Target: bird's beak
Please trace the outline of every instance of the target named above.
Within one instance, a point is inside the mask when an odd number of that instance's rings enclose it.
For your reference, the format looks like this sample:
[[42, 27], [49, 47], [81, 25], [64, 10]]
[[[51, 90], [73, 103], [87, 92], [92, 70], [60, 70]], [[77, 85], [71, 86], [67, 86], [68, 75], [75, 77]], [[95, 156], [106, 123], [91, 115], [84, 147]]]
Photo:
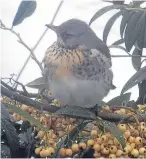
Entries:
[[55, 32], [57, 32], [57, 26], [55, 26], [51, 24], [47, 24], [44, 26], [46, 26]]

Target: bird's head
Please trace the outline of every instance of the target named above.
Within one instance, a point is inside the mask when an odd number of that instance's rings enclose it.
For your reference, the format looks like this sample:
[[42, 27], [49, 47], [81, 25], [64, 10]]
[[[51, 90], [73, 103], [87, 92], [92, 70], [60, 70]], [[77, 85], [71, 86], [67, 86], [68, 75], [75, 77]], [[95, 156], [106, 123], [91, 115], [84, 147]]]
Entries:
[[[58, 26], [53, 25], [49, 24], [45, 25], [49, 28], [55, 32], [56, 32], [58, 38], [58, 42], [66, 47], [71, 47], [80, 45], [82, 42], [78, 40], [82, 39], [80, 38], [87, 35], [84, 34], [88, 33], [89, 30], [91, 30], [89, 26], [84, 22], [80, 20], [76, 19], [73, 19], [69, 20], [65, 22]], [[88, 37], [89, 36], [85, 37], [88, 38]]]
[[58, 38], [57, 42], [63, 46], [63, 47], [70, 48], [75, 48], [79, 46], [81, 47], [79, 48], [89, 49], [89, 50], [93, 49], [97, 49], [98, 50], [107, 57], [111, 59], [109, 51], [110, 52], [107, 46], [102, 40], [98, 38], [91, 28], [90, 29], [89, 25], [82, 21], [77, 19], [72, 19], [62, 23], [61, 25], [57, 26], [49, 24], [46, 25], [47, 27], [56, 32]]

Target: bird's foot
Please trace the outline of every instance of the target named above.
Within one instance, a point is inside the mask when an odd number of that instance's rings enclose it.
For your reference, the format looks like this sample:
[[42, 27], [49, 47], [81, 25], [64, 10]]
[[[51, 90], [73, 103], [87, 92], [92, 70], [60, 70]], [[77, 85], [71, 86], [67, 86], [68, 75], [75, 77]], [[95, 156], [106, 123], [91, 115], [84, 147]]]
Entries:
[[93, 107], [88, 109], [92, 112], [94, 112], [97, 117], [98, 115], [100, 110], [100, 106], [97, 104]]
[[55, 112], [55, 114], [60, 115], [64, 115], [72, 117], [87, 119], [95, 119], [96, 117], [95, 112], [92, 111], [86, 108], [81, 107], [77, 106], [63, 106], [65, 107], [61, 108]]

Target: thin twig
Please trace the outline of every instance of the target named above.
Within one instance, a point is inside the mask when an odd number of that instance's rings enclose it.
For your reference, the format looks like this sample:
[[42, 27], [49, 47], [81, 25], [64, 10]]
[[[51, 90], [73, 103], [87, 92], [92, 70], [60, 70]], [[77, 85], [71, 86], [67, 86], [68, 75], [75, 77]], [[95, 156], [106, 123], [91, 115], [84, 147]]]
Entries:
[[[17, 90], [14, 88], [13, 88], [4, 82], [5, 81], [0, 80], [2, 86], [3, 86], [11, 91], [18, 93], [21, 95], [22, 95], [26, 97], [33, 98], [37, 98], [38, 96], [38, 93], [27, 93], [27, 94], [22, 91], [18, 90]], [[53, 97], [48, 97], [43, 94], [39, 95], [40, 96], [44, 97], [42, 98], [44, 99], [49, 103], [51, 103], [53, 99], [51, 98]]]
[[[41, 41], [48, 30], [50, 28], [47, 27], [44, 31], [43, 33], [37, 42], [32, 49], [32, 51], [36, 51], [35, 50], [39, 44], [40, 42]], [[16, 79], [16, 81], [18, 81], [23, 71], [29, 60], [31, 56], [31, 53], [26, 60], [18, 75]], [[62, 5], [64, 1], [61, 1], [58, 7], [57, 8], [55, 13], [52, 19], [51, 23], [52, 25], [54, 21]], [[12, 86], [15, 87], [15, 85]]]
[[35, 61], [38, 65], [40, 68], [42, 72], [43, 70], [43, 68], [41, 64], [38, 60], [33, 52], [33, 51], [22, 39], [19, 33], [17, 33], [11, 28], [6, 27], [0, 19], [0, 28], [4, 30], [7, 30], [14, 34], [18, 37], [18, 42], [22, 44], [31, 54], [32, 59], [35, 60]]
[[146, 56], [133, 55], [111, 55], [111, 57], [142, 57], [146, 58]]
[[130, 10], [135, 11], [145, 11], [146, 9], [146, 8], [126, 8], [124, 9], [129, 10], [132, 11]]
[[146, 59], [143, 59], [141, 63], [140, 69], [141, 67], [144, 62], [145, 60], [146, 62]]
[[[23, 90], [25, 95], [27, 96], [28, 93], [25, 87], [22, 83], [19, 82], [14, 79], [13, 78], [13, 77], [9, 78], [2, 78], [0, 79], [5, 80], [6, 79], [11, 81], [12, 80], [15, 84], [16, 82], [18, 87], [19, 84], [21, 86]], [[14, 90], [18, 91], [17, 90], [17, 86], [15, 89], [14, 87]]]
[[4, 96], [6, 96], [11, 99], [13, 95], [13, 100], [14, 100], [23, 104], [25, 104], [33, 107], [40, 110], [42, 104], [43, 106], [43, 110], [46, 111], [53, 113], [54, 112], [58, 110], [60, 108], [56, 106], [51, 106], [48, 104], [47, 104], [33, 100], [25, 96], [21, 95], [16, 92], [10, 90], [2, 86], [1, 87], [1, 94]]
[[[13, 94], [14, 96], [14, 100], [23, 104], [25, 104], [33, 107], [40, 110], [41, 106], [42, 104], [43, 106], [44, 111], [47, 111], [53, 113], [60, 109], [60, 107], [55, 106], [51, 106], [47, 104], [36, 101], [21, 95], [8, 89], [3, 87], [2, 85], [1, 88], [2, 95], [7, 96], [9, 98], [11, 98]], [[122, 115], [111, 113], [103, 112], [99, 112], [98, 115], [98, 117], [102, 118], [102, 119], [115, 122], [118, 122], [125, 118], [127, 119], [128, 115]], [[146, 114], [137, 114], [136, 117], [137, 117], [139, 121], [145, 121], [146, 119]], [[126, 122], [135, 122], [135, 120], [132, 116], [131, 118], [125, 121]], [[90, 118], [90, 116], [89, 116], [85, 118], [88, 119], [94, 120], [92, 119], [94, 118]], [[76, 116], [71, 116], [72, 118], [76, 118]], [[84, 117], [81, 116], [82, 119], [86, 117]], [[7, 105], [9, 105], [8, 103]]]

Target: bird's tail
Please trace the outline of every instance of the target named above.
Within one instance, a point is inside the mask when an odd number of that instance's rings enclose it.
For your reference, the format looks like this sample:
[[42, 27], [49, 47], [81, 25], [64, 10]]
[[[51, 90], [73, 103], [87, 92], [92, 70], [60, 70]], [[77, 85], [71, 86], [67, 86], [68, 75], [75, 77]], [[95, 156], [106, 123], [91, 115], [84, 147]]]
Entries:
[[116, 86], [112, 84], [111, 86], [111, 90], [117, 89], [116, 88]]

